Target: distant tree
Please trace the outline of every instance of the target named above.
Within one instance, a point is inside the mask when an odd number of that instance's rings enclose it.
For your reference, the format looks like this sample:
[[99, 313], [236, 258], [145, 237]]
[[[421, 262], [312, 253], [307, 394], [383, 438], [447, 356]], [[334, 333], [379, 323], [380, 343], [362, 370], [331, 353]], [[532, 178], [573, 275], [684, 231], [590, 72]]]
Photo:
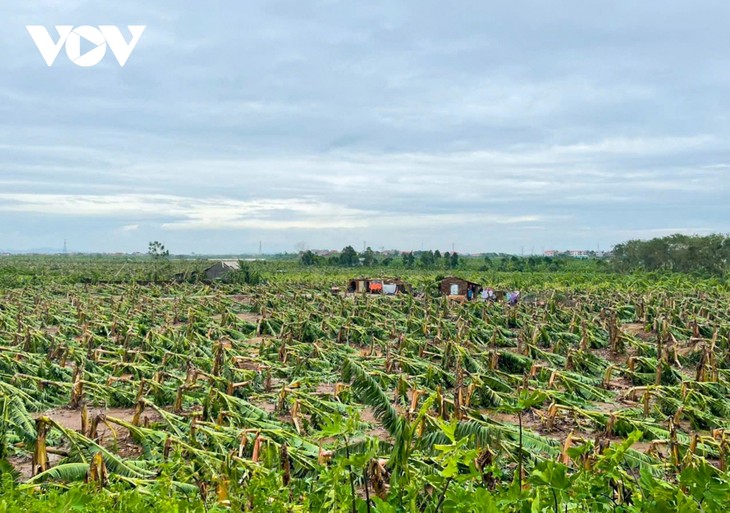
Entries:
[[458, 267], [459, 265], [459, 257], [458, 253], [454, 252], [453, 252], [450, 257], [449, 266], [453, 269]]
[[492, 260], [487, 254], [484, 258], [484, 266], [486, 269], [490, 269], [492, 266]]
[[525, 260], [522, 258], [513, 255], [511, 255], [507, 264], [508, 270], [513, 271], [523, 271], [525, 268]]
[[363, 260], [363, 265], [369, 267], [373, 266], [377, 263], [374, 251], [370, 247], [366, 247], [368, 248], [363, 252], [361, 256]]
[[305, 266], [313, 266], [317, 264], [317, 256], [311, 250], [307, 250], [301, 254], [300, 259], [300, 263]]
[[153, 261], [151, 277], [152, 281], [157, 282], [163, 271], [168, 271], [171, 267], [169, 260], [169, 252], [161, 242], [157, 241], [149, 242], [148, 249], [148, 254], [152, 257]]
[[407, 253], [405, 252], [403, 253], [402, 254], [402, 258], [404, 266], [410, 268], [414, 266], [415, 262], [415, 257], [412, 251]]
[[437, 248], [434, 253], [434, 259], [438, 262], [442, 257], [441, 253]]
[[161, 242], [157, 241], [149, 242], [148, 250], [148, 254], [157, 260], [169, 257], [169, 252]]
[[340, 255], [339, 260], [340, 265], [347, 267], [353, 267], [359, 264], [359, 258], [357, 253], [352, 246], [346, 246], [342, 251]]
[[425, 251], [420, 253], [419, 259], [421, 266], [426, 268], [430, 268], [434, 266], [435, 262], [435, 256], [433, 251]]

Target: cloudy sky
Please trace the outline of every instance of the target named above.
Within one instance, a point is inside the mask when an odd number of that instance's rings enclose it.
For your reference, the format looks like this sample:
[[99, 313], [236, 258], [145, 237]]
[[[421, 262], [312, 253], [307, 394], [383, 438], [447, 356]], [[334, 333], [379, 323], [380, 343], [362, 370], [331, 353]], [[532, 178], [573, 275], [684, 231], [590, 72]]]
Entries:
[[[81, 251], [144, 251], [149, 240], [161, 240], [175, 253], [257, 252], [260, 240], [265, 252], [345, 246], [408, 249], [456, 247], [457, 251], [539, 252], [545, 249], [605, 249], [622, 240], [669, 234], [730, 232], [730, 2], [588, 1], [445, 2], [428, 0], [391, 2], [287, 1], [159, 1], [0, 0], [0, 251], [67, 247]], [[120, 67], [110, 51], [96, 67], [76, 67], [62, 50], [53, 66], [47, 67], [25, 25], [45, 25], [56, 40], [55, 25], [119, 25], [129, 39], [128, 24], [147, 27], [125, 67]]]

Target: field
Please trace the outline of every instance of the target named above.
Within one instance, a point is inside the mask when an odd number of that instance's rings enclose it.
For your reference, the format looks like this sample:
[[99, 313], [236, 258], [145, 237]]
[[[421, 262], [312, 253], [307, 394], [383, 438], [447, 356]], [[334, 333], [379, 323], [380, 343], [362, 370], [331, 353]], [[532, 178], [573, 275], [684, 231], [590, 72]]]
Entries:
[[471, 268], [453, 272], [499, 289], [521, 289], [524, 300], [514, 308], [503, 303], [457, 302], [436, 295], [437, 272], [412, 270], [401, 273], [422, 295], [392, 297], [330, 293], [331, 286], [343, 286], [351, 273], [346, 270], [303, 270], [291, 263], [261, 265], [264, 285], [135, 283], [132, 275], [150, 262], [131, 266], [111, 260], [94, 263], [95, 280], [65, 279], [87, 273], [88, 263], [28, 259], [7, 265], [5, 275], [25, 275], [0, 288], [0, 511], [176, 511], [356, 511], [360, 512], [639, 511], [725, 511], [730, 498], [730, 296], [726, 283], [679, 275], [613, 274], [606, 272], [516, 273], [480, 272]]

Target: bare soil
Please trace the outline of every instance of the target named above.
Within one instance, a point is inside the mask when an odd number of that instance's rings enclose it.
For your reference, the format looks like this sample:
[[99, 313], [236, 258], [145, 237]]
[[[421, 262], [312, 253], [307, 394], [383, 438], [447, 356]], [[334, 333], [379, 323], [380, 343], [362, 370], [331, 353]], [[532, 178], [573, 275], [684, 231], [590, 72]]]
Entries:
[[[97, 443], [115, 452], [125, 458], [135, 458], [141, 454], [141, 448], [135, 443], [127, 429], [110, 423], [114, 430], [102, 422], [99, 422], [97, 432]], [[72, 431], [81, 432], [81, 410], [75, 410], [60, 408], [56, 408], [36, 414], [34, 418], [47, 417], [51, 419], [63, 428]], [[135, 412], [135, 408], [117, 408], [87, 407], [89, 424], [98, 415], [103, 415], [131, 423]], [[32, 456], [28, 455], [9, 458], [9, 461], [20, 474], [22, 479], [26, 480], [32, 477]], [[156, 411], [147, 409], [142, 413], [141, 421], [143, 425], [158, 421], [160, 417]], [[48, 452], [49, 466], [52, 467], [62, 460], [64, 456]], [[63, 445], [59, 447], [49, 447], [49, 451], [62, 450], [69, 448]]]

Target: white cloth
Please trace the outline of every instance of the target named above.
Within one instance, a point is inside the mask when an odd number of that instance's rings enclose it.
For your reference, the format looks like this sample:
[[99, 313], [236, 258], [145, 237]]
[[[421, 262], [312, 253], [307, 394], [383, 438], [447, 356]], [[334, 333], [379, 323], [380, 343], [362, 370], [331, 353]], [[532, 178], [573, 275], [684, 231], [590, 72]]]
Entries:
[[383, 284], [383, 293], [385, 294], [392, 295], [396, 294], [397, 290], [397, 285], [395, 284]]

